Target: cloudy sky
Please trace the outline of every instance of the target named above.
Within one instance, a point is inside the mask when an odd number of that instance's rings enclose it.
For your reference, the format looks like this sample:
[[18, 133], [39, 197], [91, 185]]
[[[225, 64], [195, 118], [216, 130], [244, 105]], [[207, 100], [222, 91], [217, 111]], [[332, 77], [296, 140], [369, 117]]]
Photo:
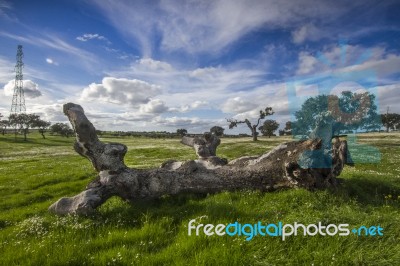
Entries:
[[[369, 91], [377, 94], [379, 109], [384, 113], [389, 105], [391, 112], [400, 112], [400, 17], [400, 4], [395, 0], [382, 1], [250, 0], [187, 0], [143, 0], [121, 1], [117, 0], [55, 1], [8, 1], [0, 0], [0, 113], [8, 115], [12, 99], [16, 46], [22, 43], [24, 54], [24, 82], [27, 112], [36, 113], [50, 121], [66, 121], [61, 111], [63, 104], [69, 102], [81, 104], [96, 127], [103, 130], [161, 130], [174, 131], [178, 128], [186, 128], [190, 132], [203, 132], [215, 124], [227, 128], [226, 118], [256, 118], [259, 110], [271, 105], [276, 113], [271, 117], [282, 124], [291, 119], [291, 113], [305, 98], [321, 93], [338, 93], [342, 90]], [[249, 133], [245, 125], [227, 133]]]

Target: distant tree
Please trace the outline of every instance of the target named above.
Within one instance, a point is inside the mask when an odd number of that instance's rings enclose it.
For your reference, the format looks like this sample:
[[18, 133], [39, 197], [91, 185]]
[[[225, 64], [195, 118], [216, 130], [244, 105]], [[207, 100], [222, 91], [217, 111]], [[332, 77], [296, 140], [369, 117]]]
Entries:
[[38, 128], [39, 133], [41, 134], [43, 139], [45, 139], [45, 137], [44, 133], [46, 133], [47, 129], [50, 127], [51, 123], [40, 119], [38, 119], [33, 125], [34, 128]]
[[50, 133], [53, 134], [57, 134], [61, 135], [61, 132], [63, 128], [64, 124], [65, 123], [56, 123], [52, 125], [51, 125], [50, 129]]
[[285, 130], [279, 130], [278, 133], [279, 131], [279, 136], [284, 136], [285, 134]]
[[51, 124], [50, 131], [53, 134], [58, 134], [60, 135], [68, 138], [70, 136], [74, 134], [74, 131], [70, 128], [68, 124], [64, 123], [56, 123], [52, 125]]
[[[360, 120], [359, 118], [359, 123], [355, 123], [353, 129], [353, 130], [362, 129], [366, 130], [367, 132], [370, 131], [375, 131], [380, 130], [381, 126], [382, 128], [382, 123], [380, 115], [378, 113], [377, 106], [375, 103], [376, 96], [367, 92], [363, 92], [365, 93], [361, 93], [357, 94], [357, 93], [353, 94], [354, 100], [357, 101], [357, 96], [358, 98], [361, 103], [358, 110], [355, 110], [355, 112], [359, 111], [363, 111], [364, 112], [363, 116]], [[362, 103], [363, 99], [367, 99], [369, 103], [365, 108]]]
[[270, 139], [270, 136], [272, 136], [274, 131], [276, 131], [279, 127], [279, 123], [278, 123], [274, 120], [265, 120], [262, 126], [259, 127], [259, 129], [264, 136], [268, 136]]
[[185, 136], [186, 135], [188, 131], [185, 129], [177, 129], [177, 134], [181, 136]]
[[379, 114], [374, 113], [374, 114], [371, 115], [365, 118], [362, 123], [361, 128], [367, 131], [368, 132], [372, 131], [376, 131], [380, 130], [382, 126], [382, 122], [381, 118]]
[[283, 131], [284, 131], [284, 134], [289, 135], [293, 134], [292, 133], [292, 123], [291, 121], [287, 121], [285, 124], [285, 127]]
[[382, 123], [385, 128], [388, 133], [391, 128], [391, 130], [395, 130], [400, 128], [400, 114], [392, 113], [388, 113], [386, 114], [382, 114], [381, 117]]
[[9, 117], [8, 122], [9, 126], [14, 128], [15, 139], [17, 138], [17, 134], [20, 129], [21, 131], [20, 116], [19, 118], [18, 114], [11, 114]]
[[65, 128], [61, 133], [61, 135], [68, 138], [74, 135], [74, 130], [68, 127], [69, 128]]
[[353, 93], [349, 91], [343, 91], [339, 96], [335, 95], [320, 95], [309, 98], [303, 103], [301, 109], [295, 113], [296, 121], [291, 124], [292, 129], [296, 135], [307, 135], [316, 125], [316, 117], [329, 110], [335, 122], [333, 126], [334, 134], [339, 134], [342, 132], [360, 129], [365, 129], [369, 130], [380, 126], [379, 125], [377, 111], [377, 107], [375, 103], [375, 95], [368, 92], [360, 93]]
[[18, 114], [11, 114], [9, 118], [10, 125], [14, 126], [14, 127], [22, 132], [24, 136], [24, 139], [26, 142], [27, 138], [27, 134], [29, 134], [29, 129], [33, 127], [37, 121], [41, 119], [40, 118], [39, 116], [34, 114], [29, 114], [22, 113]]
[[210, 132], [217, 136], [222, 136], [224, 133], [224, 128], [223, 128], [219, 126], [213, 126], [210, 130]]
[[258, 117], [257, 123], [252, 125], [250, 121], [247, 118], [244, 120], [239, 121], [235, 119], [227, 119], [227, 122], [231, 124], [229, 124], [229, 129], [231, 129], [235, 127], [237, 127], [238, 124], [244, 123], [248, 126], [251, 131], [253, 139], [253, 141], [257, 141], [257, 134], [258, 136], [257, 127], [258, 127], [261, 120], [265, 119], [266, 116], [269, 116], [274, 114], [272, 107], [266, 107], [265, 110], [260, 110], [259, 119]]
[[5, 135], [5, 133], [7, 129], [8, 126], [9, 128], [9, 121], [7, 120], [1, 120], [0, 122], [0, 126], [2, 131], [2, 135]]

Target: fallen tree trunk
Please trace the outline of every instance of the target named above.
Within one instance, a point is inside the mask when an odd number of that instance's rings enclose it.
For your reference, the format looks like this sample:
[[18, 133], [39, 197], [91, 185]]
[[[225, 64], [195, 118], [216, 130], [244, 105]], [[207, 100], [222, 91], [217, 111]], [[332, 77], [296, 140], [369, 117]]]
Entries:
[[[68, 117], [76, 133], [75, 151], [90, 160], [93, 166], [99, 174], [95, 180], [89, 183], [84, 191], [73, 197], [62, 198], [49, 207], [49, 211], [59, 215], [66, 214], [90, 214], [99, 206], [112, 196], [118, 196], [131, 202], [140, 199], [148, 199], [157, 198], [165, 194], [194, 193], [212, 193], [226, 190], [231, 191], [243, 189], [270, 191], [282, 188], [288, 188], [303, 187], [308, 189], [332, 187], [337, 185], [337, 177], [341, 172], [347, 159], [347, 142], [336, 137], [332, 145], [328, 145], [321, 139], [316, 137], [308, 140], [284, 143], [260, 157], [242, 157], [227, 163], [226, 159], [219, 158], [216, 154], [216, 149], [220, 142], [216, 135], [206, 134], [201, 138], [183, 138], [182, 143], [194, 147], [199, 159], [184, 162], [168, 161], [162, 164], [161, 168], [146, 170], [128, 168], [123, 161], [128, 148], [124, 145], [117, 143], [105, 144], [98, 139], [93, 124], [87, 119], [81, 106], [72, 103], [64, 104], [64, 112]], [[318, 156], [308, 156], [310, 152], [317, 151]], [[317, 164], [330, 166], [319, 167]], [[320, 164], [321, 159], [325, 164]]]

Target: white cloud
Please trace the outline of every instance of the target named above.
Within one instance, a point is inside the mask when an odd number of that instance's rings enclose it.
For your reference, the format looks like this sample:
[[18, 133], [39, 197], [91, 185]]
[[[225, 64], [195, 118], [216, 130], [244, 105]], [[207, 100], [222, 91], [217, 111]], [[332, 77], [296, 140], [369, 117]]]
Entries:
[[46, 58], [46, 62], [49, 64], [58, 66], [59, 64], [51, 58]]
[[160, 126], [165, 126], [173, 128], [184, 127], [190, 130], [194, 127], [211, 127], [215, 124], [215, 120], [207, 119], [203, 119], [196, 117], [180, 117], [174, 116], [172, 117], [157, 117], [153, 119], [153, 123]]
[[65, 122], [69, 119], [65, 116], [63, 112], [63, 108], [62, 104], [58, 103], [52, 103], [50, 104], [32, 104], [26, 109], [29, 109], [29, 113], [34, 113], [40, 116], [43, 120], [47, 121], [60, 122]]
[[155, 60], [151, 58], [143, 58], [139, 60], [137, 60], [138, 65], [143, 69], [145, 70], [158, 71], [172, 71], [173, 69], [173, 68], [169, 63], [156, 60]]
[[14, 74], [14, 69], [15, 61], [14, 63], [2, 57], [0, 57], [0, 83], [7, 83], [10, 79], [12, 77], [16, 74]]
[[389, 112], [392, 113], [400, 113], [400, 104], [399, 106], [400, 98], [400, 84], [390, 84], [392, 85], [379, 86], [377, 87], [378, 95], [378, 106], [380, 113], [386, 113], [387, 109], [388, 106], [389, 108]]
[[131, 106], [137, 107], [141, 104], [145, 104], [149, 102], [151, 97], [158, 95], [161, 92], [160, 87], [140, 80], [134, 79], [129, 79], [121, 78], [121, 79], [110, 77], [104, 77], [101, 84], [92, 83], [82, 91], [81, 96], [81, 100], [108, 102], [118, 104], [128, 104]]
[[158, 99], [153, 99], [151, 100], [145, 104], [140, 106], [140, 112], [143, 113], [158, 114], [166, 112], [168, 109], [168, 107], [164, 104], [166, 103]]
[[398, 69], [400, 68], [400, 55], [390, 53], [382, 47], [367, 48], [357, 45], [337, 45], [328, 47], [318, 55], [314, 55], [307, 52], [299, 52], [299, 62], [296, 74], [300, 75], [307, 74], [323, 73], [328, 71], [333, 72], [346, 72], [368, 70], [376, 71], [377, 75], [383, 77], [394, 73], [398, 73]]
[[211, 67], [206, 67], [208, 68], [199, 68], [192, 71], [189, 76], [192, 77], [197, 78], [201, 78], [209, 76], [212, 76], [215, 72], [215, 68]]
[[[30, 80], [23, 80], [23, 88], [25, 97], [30, 98], [34, 98], [42, 96], [42, 94], [40, 90], [38, 84]], [[15, 80], [11, 80], [2, 88], [4, 88], [4, 92], [5, 96], [13, 96], [15, 84]]]
[[[15, 61], [11, 61], [10, 59], [0, 56], [0, 84], [4, 84], [8, 83], [8, 81], [14, 78], [15, 78]], [[29, 64], [25, 64], [27, 65], [24, 65], [23, 73], [25, 78], [27, 79], [44, 80], [49, 81], [53, 80], [59, 84], [59, 80], [55, 79], [54, 75], [51, 75], [47, 72], [42, 71], [39, 69]]]
[[325, 37], [325, 33], [321, 30], [316, 27], [312, 24], [307, 24], [302, 26], [296, 30], [292, 32], [292, 41], [297, 44], [303, 43], [304, 41], [308, 40], [315, 41]]
[[12, 5], [7, 1], [2, 1], [4, 0], [0, 1], [0, 18], [2, 18], [11, 22], [18, 22], [18, 20], [14, 13], [13, 15], [11, 12], [13, 9]]
[[376, 56], [372, 59], [355, 65], [349, 66], [343, 69], [342, 71], [359, 71], [371, 69], [370, 70], [376, 71], [377, 75], [381, 77], [384, 77], [394, 73], [399, 73], [400, 65], [400, 55], [392, 54], [382, 54], [377, 57]]
[[309, 85], [299, 85], [295, 87], [296, 97], [313, 97], [317, 95], [319, 93], [317, 84], [313, 84]]
[[[82, 104], [91, 108], [88, 113], [103, 113], [105, 106], [109, 107], [110, 114], [108, 119], [99, 117], [97, 122], [105, 124], [107, 120], [120, 120], [129, 123], [142, 123], [141, 128], [151, 130], [175, 130], [177, 126], [185, 126], [193, 132], [204, 132], [217, 122], [213, 119], [218, 117], [219, 125], [225, 126], [226, 120], [221, 122], [221, 114], [220, 110], [227, 97], [235, 98], [238, 94], [244, 96], [255, 88], [262, 78], [262, 72], [258, 70], [248, 69], [239, 64], [223, 67], [223, 66], [192, 69], [179, 69], [166, 62], [156, 60], [149, 58], [142, 58], [133, 62], [129, 67], [118, 71], [107, 73], [108, 77], [99, 84], [93, 83], [86, 87], [80, 97]], [[128, 94], [139, 91], [131, 89], [139, 82], [147, 89], [142, 89], [143, 95], [137, 99], [136, 95], [129, 100]], [[211, 120], [197, 117], [195, 110], [201, 109], [210, 113]], [[118, 103], [118, 106], [105, 104], [100, 108], [97, 102], [107, 102]], [[171, 113], [188, 113], [188, 117], [172, 116]], [[110, 127], [128, 127], [120, 123], [113, 123]], [[123, 84], [108, 84], [107, 80], [118, 81]], [[147, 88], [151, 86], [154, 90]], [[254, 100], [249, 97], [249, 101]]]
[[[183, 50], [189, 53], [213, 53], [218, 52], [236, 41], [243, 36], [262, 27], [273, 28], [291, 28], [298, 22], [322, 19], [335, 18], [347, 12], [356, 6], [363, 4], [356, 1], [349, 3], [344, 1], [333, 5], [326, 1], [298, 0], [295, 5], [291, 0], [276, 1], [272, 0], [238, 0], [234, 1], [226, 0], [204, 1], [180, 1], [166, 0], [153, 3], [151, 8], [146, 4], [140, 2], [91, 0], [119, 31], [140, 44], [143, 56], [151, 57], [154, 47], [160, 43], [163, 49], [169, 51]], [[141, 25], [136, 27], [132, 25]]]
[[[129, 67], [115, 72], [107, 73], [108, 79], [119, 80], [129, 84], [131, 80], [138, 79], [147, 84], [158, 87], [157, 93], [145, 94], [144, 102], [134, 101], [134, 104], [125, 105], [127, 97], [125, 94], [121, 97], [114, 95], [117, 91], [121, 93], [128, 91], [122, 85], [111, 89], [107, 87], [104, 80], [99, 84], [92, 84], [87, 87], [81, 97], [82, 101], [89, 99], [94, 102], [105, 101], [121, 104], [112, 107], [114, 114], [108, 120], [118, 119], [129, 123], [134, 122], [147, 124], [140, 127], [153, 130], [174, 130], [178, 127], [185, 127], [192, 132], [202, 132], [214, 125], [226, 126], [225, 118], [221, 120], [223, 103], [229, 98], [233, 99], [237, 97], [240, 104], [233, 102], [231, 106], [225, 105], [232, 113], [254, 111], [258, 116], [259, 110], [271, 105], [274, 100], [279, 104], [283, 101], [277, 101], [285, 96], [281, 94], [280, 89], [284, 90], [284, 86], [278, 86], [274, 85], [259, 87], [264, 72], [249, 68], [245, 65], [237, 64], [224, 67], [220, 66], [194, 69], [179, 69], [168, 63], [148, 58], [142, 58], [133, 62]], [[201, 109], [209, 113], [208, 119], [198, 117], [197, 109]], [[172, 113], [189, 113], [185, 118]], [[90, 103], [94, 108], [89, 113], [96, 113], [94, 104]], [[276, 98], [271, 96], [271, 90], [277, 94]], [[109, 126], [117, 127], [122, 125], [117, 123]], [[98, 122], [105, 121], [103, 118], [98, 118]], [[99, 106], [97, 110], [101, 111]]]
[[129, 122], [149, 121], [155, 116], [155, 114], [147, 113], [136, 111], [128, 111], [117, 115], [112, 113], [108, 115], [109, 117], [104, 120], [119, 120]]
[[[160, 100], [159, 105], [164, 111], [162, 116], [152, 113], [146, 113], [143, 105], [129, 116], [137, 121], [152, 121], [152, 126], [159, 128], [166, 128], [170, 130], [177, 127], [185, 127], [193, 132], [202, 132], [209, 129], [213, 125], [227, 126], [223, 112], [232, 114], [236, 118], [247, 118], [251, 120], [256, 120], [260, 110], [271, 105], [276, 113], [272, 119], [287, 118], [289, 114], [288, 101], [284, 83], [263, 85], [264, 72], [254, 69], [249, 69], [246, 65], [238, 64], [222, 67], [223, 66], [180, 70], [167, 63], [148, 58], [144, 60], [136, 60], [129, 68], [107, 74], [116, 77], [135, 77], [159, 86], [163, 92], [154, 97]], [[196, 118], [196, 109], [203, 109], [208, 112], [211, 119]], [[171, 113], [190, 113], [187, 117], [171, 116]], [[239, 132], [246, 131], [246, 127], [238, 129]], [[150, 119], [153, 114], [154, 120]], [[168, 105], [168, 110], [164, 107]]]
[[241, 113], [249, 111], [257, 107], [258, 105], [255, 103], [248, 100], [246, 100], [240, 97], [236, 97], [234, 98], [229, 98], [222, 106], [222, 111], [226, 113]]
[[318, 64], [322, 64], [317, 58], [313, 56], [306, 52], [300, 52], [299, 57], [299, 65], [297, 70], [296, 73], [297, 74], [299, 75], [308, 74], [316, 70]]
[[3, 10], [11, 10], [12, 8], [11, 4], [9, 2], [2, 0], [0, 2], [0, 11], [3, 12]]
[[[267, 107], [272, 107], [275, 114], [267, 119], [273, 119], [279, 122], [288, 121], [290, 113], [289, 106], [288, 97], [286, 93], [286, 84], [282, 82], [283, 83], [276, 83], [260, 86], [245, 94], [236, 94], [239, 99], [233, 101], [234, 97], [229, 99], [224, 103], [231, 103], [231, 108], [232, 118], [239, 120], [243, 120], [247, 118], [252, 124], [256, 123], [259, 116], [259, 111], [263, 110]], [[242, 132], [246, 133], [247, 127], [244, 125], [237, 129], [240, 131], [231, 131], [235, 133]], [[238, 108], [235, 108], [235, 103], [237, 103]]]
[[76, 47], [70, 44], [57, 36], [53, 34], [44, 34], [38, 35], [42, 37], [26, 35], [28, 36], [21, 36], [5, 32], [6, 31], [0, 31], [0, 36], [2, 36], [19, 41], [20, 42], [26, 43], [40, 47], [50, 48], [64, 53], [80, 59], [79, 61], [79, 67], [83, 65], [92, 70], [94, 64], [95, 66], [98, 62], [98, 57], [92, 53], [86, 51], [82, 49]]
[[76, 37], [77, 40], [84, 42], [95, 39], [105, 41], [105, 42], [110, 43], [110, 41], [105, 37], [96, 33], [95, 34], [87, 33], [80, 36]]
[[196, 101], [190, 104], [182, 105], [179, 107], [175, 107], [169, 108], [169, 111], [172, 112], [179, 112], [183, 113], [198, 109], [205, 108], [209, 109], [211, 108], [208, 102], [204, 101]]
[[226, 100], [227, 96], [236, 92], [244, 91], [248, 91], [258, 86], [263, 77], [263, 71], [247, 68], [239, 65], [234, 67], [214, 67], [191, 69], [177, 69], [168, 63], [147, 58], [134, 61], [130, 67], [112, 72], [106, 74], [115, 78], [123, 77], [136, 78], [159, 86], [162, 90], [162, 94], [157, 95], [158, 99], [162, 100], [169, 106], [171, 111], [182, 112], [202, 108], [206, 106], [214, 106], [214, 108], [219, 108], [220, 104]]

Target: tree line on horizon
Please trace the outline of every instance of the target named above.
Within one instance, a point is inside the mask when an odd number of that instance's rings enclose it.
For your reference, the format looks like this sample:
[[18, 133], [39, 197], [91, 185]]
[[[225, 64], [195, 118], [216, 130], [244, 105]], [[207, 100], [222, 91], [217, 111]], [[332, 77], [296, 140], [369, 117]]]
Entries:
[[[308, 98], [302, 105], [300, 109], [294, 113], [295, 121], [286, 121], [284, 129], [279, 130], [279, 135], [308, 135], [316, 125], [318, 115], [328, 111], [333, 120], [333, 135], [337, 135], [356, 131], [363, 131], [367, 132], [376, 131], [381, 131], [383, 125], [387, 133], [391, 130], [398, 130], [400, 127], [400, 114], [393, 113], [377, 114], [376, 96], [367, 92], [361, 93], [353, 93], [349, 91], [343, 91], [339, 96], [335, 95], [320, 95]], [[7, 129], [14, 129], [15, 137], [19, 133], [24, 134], [24, 140], [27, 140], [27, 134], [29, 134], [29, 129], [38, 129], [44, 140], [47, 130], [53, 135], [55, 134], [66, 137], [72, 136], [74, 132], [67, 123], [59, 123], [51, 124], [50, 122], [42, 120], [39, 115], [21, 113], [19, 114], [11, 114], [8, 119], [1, 120], [2, 114], [0, 116], [0, 124], [2, 135], [6, 135]], [[274, 114], [272, 107], [267, 107], [263, 110], [260, 110], [256, 123], [252, 124], [249, 119], [239, 120], [231, 118], [227, 119], [229, 130], [241, 124], [245, 124], [250, 130], [253, 141], [256, 141], [260, 131], [263, 136], [275, 136], [274, 132], [279, 129], [280, 124], [276, 120], [268, 119], [261, 123], [265, 118]], [[183, 128], [178, 128], [175, 133], [161, 132], [122, 132], [111, 133], [112, 136], [137, 136], [160, 137], [169, 137], [184, 136], [188, 134], [188, 130]], [[210, 132], [218, 136], [224, 136], [224, 128], [220, 126], [214, 126], [210, 128]], [[102, 135], [103, 131], [97, 130], [98, 135]], [[250, 136], [246, 134], [239, 134], [239, 136]]]
[[[14, 133], [16, 138], [18, 134], [23, 134], [25, 142], [27, 140], [27, 136], [30, 132], [30, 129], [37, 129], [41, 135], [44, 140], [45, 138], [45, 134], [48, 130], [52, 134], [56, 134], [67, 137], [72, 136], [74, 132], [67, 123], [58, 123], [52, 124], [48, 121], [42, 120], [39, 115], [34, 114], [20, 113], [15, 113], [10, 115], [8, 119], [0, 120], [1, 133], [4, 135], [7, 133], [8, 129]], [[1, 113], [0, 115], [0, 119], [4, 117]]]

